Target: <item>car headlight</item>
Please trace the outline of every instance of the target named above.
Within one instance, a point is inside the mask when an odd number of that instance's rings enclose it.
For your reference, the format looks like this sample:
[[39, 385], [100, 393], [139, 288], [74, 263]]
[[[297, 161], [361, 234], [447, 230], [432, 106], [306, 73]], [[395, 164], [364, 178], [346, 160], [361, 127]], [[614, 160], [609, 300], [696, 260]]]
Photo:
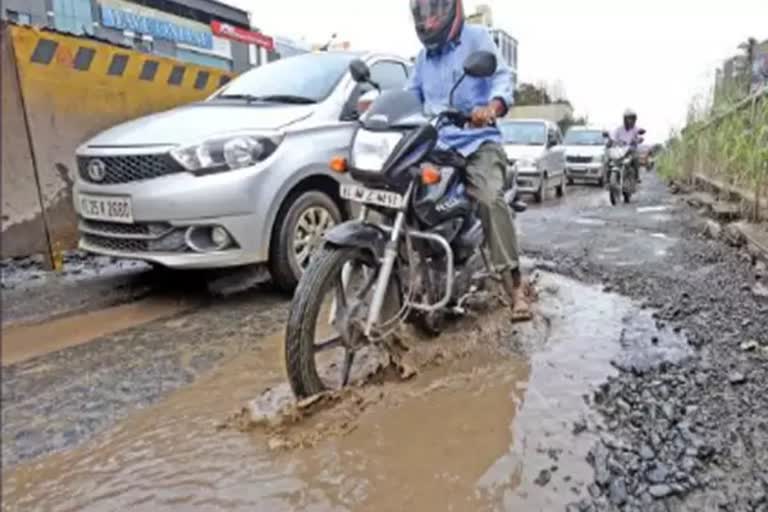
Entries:
[[366, 171], [378, 172], [382, 170], [385, 163], [398, 143], [403, 138], [404, 134], [396, 132], [376, 132], [360, 129], [356, 134], [351, 153], [351, 163], [354, 168]]
[[233, 170], [247, 167], [264, 160], [273, 154], [282, 140], [282, 136], [249, 135], [245, 134], [213, 139], [200, 143], [171, 151], [171, 156], [187, 170], [197, 174], [205, 174]]
[[536, 161], [537, 160], [531, 159], [522, 158], [517, 161], [517, 166], [519, 169], [526, 168], [534, 168], [537, 166]]

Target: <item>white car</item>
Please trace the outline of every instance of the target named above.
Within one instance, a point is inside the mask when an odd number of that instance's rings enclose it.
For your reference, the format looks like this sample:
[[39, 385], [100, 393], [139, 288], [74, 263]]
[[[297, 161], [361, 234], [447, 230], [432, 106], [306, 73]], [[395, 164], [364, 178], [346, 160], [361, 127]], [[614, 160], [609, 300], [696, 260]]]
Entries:
[[510, 165], [516, 166], [519, 193], [533, 194], [535, 202], [543, 202], [549, 190], [554, 188], [558, 197], [562, 197], [565, 193], [566, 182], [565, 165], [565, 151], [562, 145], [562, 135], [557, 125], [550, 121], [538, 119], [530, 119], [511, 120], [507, 119], [497, 122], [502, 134], [504, 148]]
[[597, 128], [580, 126], [569, 129], [565, 136], [564, 143], [566, 154], [566, 172], [568, 180], [568, 184], [572, 184], [576, 179], [594, 182], [602, 187], [605, 183], [607, 174], [606, 139], [604, 135], [604, 130]]

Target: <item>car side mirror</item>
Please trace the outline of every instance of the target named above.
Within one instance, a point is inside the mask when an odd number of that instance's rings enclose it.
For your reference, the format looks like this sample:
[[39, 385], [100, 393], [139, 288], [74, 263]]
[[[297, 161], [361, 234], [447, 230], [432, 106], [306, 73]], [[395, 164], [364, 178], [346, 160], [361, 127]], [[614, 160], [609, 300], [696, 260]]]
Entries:
[[556, 137], [552, 136], [549, 136], [547, 142], [547, 147], [548, 149], [554, 147], [558, 145], [558, 141]]
[[367, 92], [360, 96], [357, 102], [356, 109], [357, 114], [361, 115], [367, 111], [370, 107], [373, 102], [377, 99], [380, 94], [376, 89]]
[[367, 64], [363, 61], [359, 59], [355, 59], [350, 63], [349, 68], [352, 78], [358, 83], [370, 83], [371, 79], [371, 74], [370, 69]]
[[487, 51], [476, 51], [469, 55], [464, 62], [464, 71], [466, 75], [475, 78], [487, 78], [491, 76], [496, 72], [498, 64], [495, 53]]

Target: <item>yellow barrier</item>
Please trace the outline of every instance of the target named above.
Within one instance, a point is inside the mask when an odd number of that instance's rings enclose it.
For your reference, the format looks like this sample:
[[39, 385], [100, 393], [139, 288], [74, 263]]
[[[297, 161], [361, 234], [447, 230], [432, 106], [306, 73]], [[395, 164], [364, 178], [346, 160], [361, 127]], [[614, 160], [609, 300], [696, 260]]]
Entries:
[[11, 26], [10, 31], [34, 160], [51, 247], [71, 248], [75, 246], [77, 238], [76, 220], [71, 198], [71, 188], [77, 169], [74, 153], [79, 144], [103, 130], [121, 122], [205, 98], [231, 78], [230, 74], [217, 69], [189, 64], [116, 46], [87, 38], [76, 37], [28, 27]]

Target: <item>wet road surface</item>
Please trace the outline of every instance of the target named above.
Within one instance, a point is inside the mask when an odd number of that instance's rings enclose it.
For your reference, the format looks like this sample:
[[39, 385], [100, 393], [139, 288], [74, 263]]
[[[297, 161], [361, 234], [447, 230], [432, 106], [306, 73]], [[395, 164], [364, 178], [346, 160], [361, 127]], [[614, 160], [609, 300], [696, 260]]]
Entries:
[[[226, 299], [194, 298], [193, 305], [158, 319], [69, 348], [70, 342], [44, 344], [49, 349], [63, 349], [3, 367], [3, 510], [401, 510], [407, 507], [417, 510], [554, 510], [585, 495], [593, 473], [584, 460], [594, 438], [577, 425], [600, 423], [584, 399], [617, 368], [685, 358], [689, 349], [682, 338], [657, 326], [651, 311], [596, 284], [587, 285], [558, 275], [557, 264], [541, 256], [531, 263], [539, 271], [539, 316], [532, 325], [512, 328], [501, 313], [459, 323], [450, 339], [438, 343], [468, 347], [423, 367], [415, 380], [371, 386], [291, 433], [310, 439], [309, 447], [278, 451], [270, 450], [270, 433], [217, 428], [226, 418], [268, 388], [286, 393], [281, 356], [281, 332], [287, 309], [286, 298], [260, 291]], [[523, 244], [527, 252], [540, 256], [554, 248], [573, 257], [617, 267], [663, 264], [682, 232], [675, 217], [679, 208], [650, 175], [633, 205], [610, 208], [605, 190], [573, 187], [565, 200], [534, 208], [520, 217]]]

